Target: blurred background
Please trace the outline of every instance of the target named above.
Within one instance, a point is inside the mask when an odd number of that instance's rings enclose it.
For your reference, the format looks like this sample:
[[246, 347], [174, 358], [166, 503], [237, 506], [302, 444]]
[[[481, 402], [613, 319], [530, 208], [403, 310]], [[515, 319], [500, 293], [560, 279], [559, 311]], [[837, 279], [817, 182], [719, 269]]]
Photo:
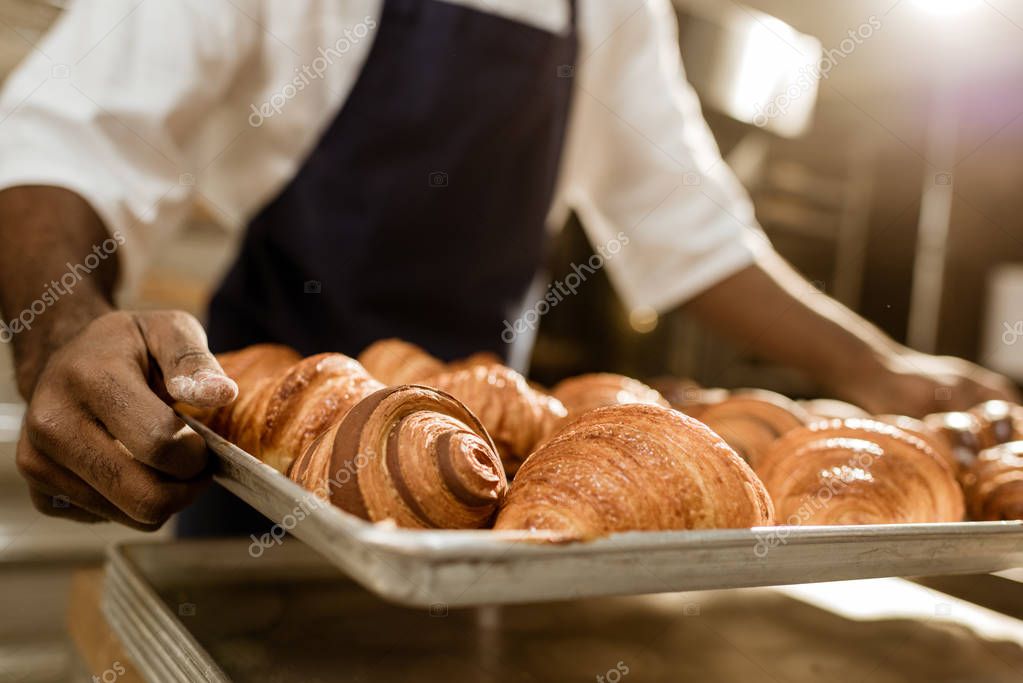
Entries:
[[[752, 0], [676, 0], [684, 62], [724, 156], [753, 196], [759, 220], [778, 250], [816, 284], [896, 337], [918, 349], [976, 359], [1023, 382], [1023, 163], [1023, 3], [1018, 0]], [[708, 386], [761, 386], [804, 398], [815, 395], [814, 380], [757, 361], [748, 350], [728, 345], [679, 313], [663, 315], [625, 309], [600, 273], [543, 318], [532, 361], [532, 375], [543, 383], [588, 370], [612, 370], [643, 378], [665, 374], [691, 377]], [[45, 519], [33, 512], [13, 467], [13, 448], [21, 412], [6, 352], [0, 362], [0, 613], [26, 616], [0, 621], [0, 666], [29, 680], [64, 680], [69, 666], [61, 627], [68, 569], [100, 560], [104, 545], [129, 534], [112, 526], [84, 527]], [[181, 308], [199, 314], [231, 255], [233, 243], [213, 208], [198, 205], [186, 230], [160, 254], [127, 306]], [[0, 0], [0, 79], [8, 73], [62, 10], [62, 0]], [[553, 244], [548, 273], [557, 279], [592, 252], [579, 225], [571, 216]]]
[[[1015, 0], [869, 0], [801, 2], [793, 0], [755, 0], [745, 3], [679, 0], [680, 39], [685, 67], [725, 158], [753, 196], [759, 220], [777, 248], [815, 284], [876, 323], [896, 339], [923, 350], [981, 361], [1023, 381], [1023, 344], [1011, 344], [1023, 329], [1023, 226], [1020, 222], [1023, 139], [1023, 91], [1016, 85], [1023, 71], [1023, 4]], [[534, 360], [534, 374], [543, 380], [582, 370], [613, 368], [642, 377], [667, 371], [713, 385], [769, 387], [795, 396], [814, 393], [812, 380], [756, 363], [747, 352], [714, 338], [682, 315], [655, 316], [606, 305], [614, 296], [606, 281], [565, 302], [544, 318]], [[577, 226], [569, 226], [559, 247], [552, 270], [563, 273], [589, 249]], [[608, 344], [589, 344], [578, 330], [617, 329]]]

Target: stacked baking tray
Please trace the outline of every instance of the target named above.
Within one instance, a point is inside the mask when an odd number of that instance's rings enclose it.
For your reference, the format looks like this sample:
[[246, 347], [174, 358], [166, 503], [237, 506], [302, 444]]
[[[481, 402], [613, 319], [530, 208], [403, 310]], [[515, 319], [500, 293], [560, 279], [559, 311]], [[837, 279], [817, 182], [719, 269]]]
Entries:
[[485, 531], [420, 531], [367, 523], [324, 502], [193, 420], [188, 422], [205, 437], [218, 461], [215, 479], [278, 524], [271, 534], [252, 541], [248, 553], [256, 558], [275, 553], [285, 532], [298, 537], [366, 588], [389, 601], [416, 606], [460, 606], [542, 601], [615, 594], [634, 594], [801, 583], [875, 577], [988, 572], [1023, 566], [1023, 521], [1003, 522], [815, 527], [769, 527], [746, 530], [724, 530], [620, 533], [585, 543], [559, 544], [532, 542], [512, 533]]
[[228, 681], [227, 676], [210, 659], [165, 603], [160, 600], [119, 546], [114, 546], [109, 552], [105, 580], [102, 608], [110, 625], [118, 635], [124, 648], [134, 664], [148, 681], [178, 681], [185, 683], [192, 681]]
[[828, 679], [1018, 682], [1023, 665], [1022, 623], [898, 579], [596, 599], [472, 609], [411, 610], [392, 605], [359, 588], [301, 542], [292, 540], [257, 559], [249, 556], [245, 540], [129, 543], [112, 548], [103, 607], [134, 667], [148, 681], [346, 681], [403, 682], [413, 678], [420, 681], [555, 682], [592, 679], [640, 681], [717, 680], [780, 680], [807, 683]]
[[[273, 618], [272, 609], [245, 601], [246, 587], [322, 581], [345, 582], [333, 567], [294, 540], [273, 555], [256, 560], [246, 556], [244, 543], [237, 541], [195, 541], [173, 544], [147, 543], [124, 543], [110, 547], [101, 608], [136, 667], [150, 681], [192, 683], [198, 681], [225, 682], [230, 680], [193, 633], [209, 637], [233, 631], [245, 631]], [[230, 604], [230, 609], [210, 610], [211, 596], [218, 596]]]

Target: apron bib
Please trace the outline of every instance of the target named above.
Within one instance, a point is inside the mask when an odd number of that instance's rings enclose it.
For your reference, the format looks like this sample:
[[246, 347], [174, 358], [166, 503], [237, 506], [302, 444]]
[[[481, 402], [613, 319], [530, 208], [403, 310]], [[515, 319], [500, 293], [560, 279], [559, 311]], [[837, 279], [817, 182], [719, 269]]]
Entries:
[[498, 16], [435, 0], [385, 0], [375, 43], [346, 103], [292, 182], [250, 224], [237, 260], [210, 304], [209, 319], [210, 344], [219, 352], [266, 340], [286, 343], [306, 354], [334, 350], [354, 356], [376, 339], [395, 336], [415, 342], [445, 360], [485, 349], [504, 355], [503, 322], [515, 314], [542, 259], [546, 218], [556, 181], [571, 93], [571, 78], [558, 77], [575, 61], [574, 1], [570, 31], [562, 36]]
[[[288, 344], [304, 355], [331, 350], [354, 356], [378, 338], [399, 337], [416, 343], [446, 361], [484, 349], [507, 356], [503, 321], [514, 317], [542, 260], [546, 219], [556, 182], [573, 83], [566, 75], [576, 61], [576, 1], [572, 0], [569, 31], [556, 34], [509, 19], [438, 0], [385, 0], [376, 36], [364, 66], [346, 102], [292, 181], [249, 223], [239, 255], [209, 305], [208, 328], [210, 347], [217, 353], [264, 341]], [[216, 485], [180, 516], [178, 530], [181, 535], [221, 535], [265, 530], [269, 525], [262, 517]]]

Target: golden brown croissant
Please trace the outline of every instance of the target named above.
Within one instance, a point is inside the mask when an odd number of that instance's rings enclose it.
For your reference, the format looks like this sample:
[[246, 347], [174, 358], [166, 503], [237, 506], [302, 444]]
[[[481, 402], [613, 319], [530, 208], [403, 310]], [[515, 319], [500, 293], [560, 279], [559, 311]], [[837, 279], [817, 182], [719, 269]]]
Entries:
[[301, 360], [301, 356], [291, 348], [277, 345], [259, 344], [238, 351], [217, 355], [218, 360], [227, 374], [235, 380], [239, 388], [238, 398], [231, 404], [216, 410], [205, 422], [212, 429], [248, 452], [255, 455], [258, 450], [258, 441], [270, 392], [259, 389]]
[[761, 390], [744, 390], [734, 393], [728, 398], [715, 405], [710, 406], [701, 412], [699, 419], [717, 433], [755, 469], [764, 453], [775, 440], [791, 430], [802, 426], [811, 421], [809, 414], [795, 402], [777, 393]]
[[919, 419], [902, 415], [879, 415], [871, 418], [880, 422], [894, 426], [923, 440], [937, 452], [948, 465], [953, 472], [958, 472], [960, 467], [959, 462], [956, 458], [950, 443], [941, 433], [935, 430]]
[[[268, 343], [260, 343], [238, 350], [217, 354], [216, 358], [227, 376], [234, 380], [238, 387], [240, 396], [249, 392], [254, 385], [266, 377], [282, 371], [302, 358], [299, 353], [288, 346]], [[184, 403], [179, 403], [174, 406], [181, 412], [195, 417], [219, 433], [219, 421], [226, 419], [232, 409], [228, 407], [199, 409]]]
[[256, 388], [256, 392], [266, 392], [268, 396], [256, 429], [259, 433], [255, 455], [279, 471], [286, 474], [294, 458], [305, 451], [317, 437], [337, 422], [361, 400], [384, 385], [374, 378], [355, 360], [342, 354], [324, 353], [303, 359], [269, 382]]
[[971, 465], [981, 451], [996, 444], [990, 441], [990, 433], [985, 431], [985, 425], [978, 416], [968, 412], [947, 412], [928, 415], [922, 419], [926, 425], [947, 441], [959, 466], [960, 472]]
[[710, 408], [727, 400], [732, 395], [729, 390], [722, 388], [701, 388], [698, 392], [694, 394], [688, 402], [680, 405], [673, 404], [674, 408], [690, 416], [701, 420], [703, 415]]
[[513, 475], [520, 463], [542, 439], [549, 435], [565, 415], [565, 410], [561, 403], [533, 387], [518, 373], [500, 363], [495, 354], [480, 352], [446, 366], [442, 362], [415, 345], [395, 339], [376, 341], [359, 356], [372, 375], [386, 384], [413, 383], [438, 388], [454, 396], [478, 416], [498, 447], [508, 476]]
[[542, 439], [546, 438], [566, 415], [565, 407], [556, 399], [533, 389], [520, 374], [503, 365], [475, 366], [441, 374], [423, 380], [422, 384], [447, 392], [466, 405], [480, 420], [496, 444], [509, 476], [513, 475], [522, 461]]
[[813, 419], [839, 419], [858, 418], [865, 419], [870, 417], [869, 413], [854, 404], [835, 399], [814, 399], [797, 402], [810, 414]]
[[416, 345], [399, 339], [383, 339], [373, 343], [359, 354], [358, 360], [371, 375], [387, 385], [414, 383], [444, 371], [445, 367], [444, 363]]
[[234, 403], [218, 410], [204, 421], [210, 428], [282, 473], [286, 473], [293, 459], [307, 448], [313, 440], [341, 418], [357, 402], [383, 385], [367, 373], [357, 361], [343, 354], [325, 353], [294, 361], [293, 355], [277, 349], [253, 347], [222, 358], [225, 369], [239, 383], [239, 395]]
[[416, 528], [478, 528], [487, 524], [507, 491], [507, 480], [495, 447], [480, 422], [457, 400], [433, 388], [409, 385], [382, 388], [358, 403], [296, 460], [289, 474], [291, 479], [350, 513], [372, 521], [393, 520], [398, 526]]
[[266, 343], [262, 343], [249, 346], [239, 350], [218, 354], [216, 357], [225, 373], [238, 384], [240, 392], [248, 389], [256, 382], [268, 376], [275, 375], [302, 359], [300, 354], [292, 348], [285, 345]]
[[950, 467], [925, 441], [893, 426], [872, 420], [849, 419], [817, 422], [790, 432], [773, 444], [756, 469], [773, 500], [779, 524], [875, 524], [961, 521], [964, 510], [963, 494]]
[[661, 394], [669, 403], [671, 407], [698, 419], [704, 410], [727, 399], [730, 394], [729, 390], [718, 388], [704, 388], [691, 379], [663, 376], [650, 381], [650, 386]]
[[642, 404], [628, 404], [595, 409], [583, 415], [538, 449], [522, 465], [499, 512], [495, 529], [547, 530], [569, 538], [590, 538], [617, 531], [723, 528], [745, 528], [773, 523], [772, 506], [765, 489], [748, 466], [724, 441], [699, 422], [673, 410]]
[[554, 386], [551, 394], [564, 405], [568, 413], [566, 420], [572, 420], [586, 412], [599, 407], [637, 403], [661, 406], [667, 408], [671, 407], [667, 400], [657, 391], [637, 380], [622, 375], [610, 373], [591, 373], [565, 379]]
[[467, 357], [453, 361], [447, 364], [446, 371], [452, 371], [479, 366], [484, 366], [503, 365], [502, 359], [497, 354], [487, 351], [479, 351]]
[[662, 375], [648, 380], [647, 384], [665, 398], [671, 407], [678, 409], [678, 405], [686, 404], [696, 396], [702, 387], [694, 379], [677, 377], [670, 375]]
[[[478, 351], [464, 358], [458, 359], [448, 363], [445, 368], [445, 372], [449, 372], [481, 366], [489, 367], [498, 366], [504, 366], [503, 360], [495, 353], [488, 351]], [[544, 386], [537, 382], [527, 378], [526, 381], [531, 388], [543, 394], [547, 394], [550, 392]]]
[[[286, 365], [284, 355], [265, 356], [266, 348], [240, 352], [241, 356], [225, 358], [226, 368], [239, 374], [241, 388], [238, 400], [218, 413], [214, 429], [260, 459], [348, 511], [374, 521], [393, 520], [397, 525], [415, 527], [476, 528], [489, 522], [508, 485], [494, 445], [476, 418], [458, 401], [442, 392], [424, 387], [397, 386], [387, 389], [355, 360], [341, 354], [320, 354]], [[268, 358], [264, 366], [258, 358]]]
[[1016, 520], [1023, 519], [1023, 440], [998, 445], [981, 452], [964, 476], [966, 496], [970, 517], [978, 521]]
[[981, 403], [969, 411], [980, 419], [982, 433], [980, 441], [993, 445], [1005, 443], [1012, 441], [1016, 438], [1016, 421], [1020, 418], [1019, 407], [1005, 401], [997, 400], [991, 400]]

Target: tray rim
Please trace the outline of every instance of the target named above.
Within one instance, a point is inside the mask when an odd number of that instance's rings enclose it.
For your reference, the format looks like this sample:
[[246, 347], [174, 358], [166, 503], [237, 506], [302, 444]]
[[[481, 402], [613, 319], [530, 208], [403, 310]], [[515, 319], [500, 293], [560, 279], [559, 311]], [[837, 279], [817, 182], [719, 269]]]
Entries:
[[[544, 601], [571, 598], [775, 585], [892, 576], [993, 572], [1023, 565], [1023, 521], [831, 526], [779, 526], [733, 529], [621, 532], [586, 541], [559, 542], [528, 532], [402, 529], [387, 523], [373, 523], [353, 516], [323, 500], [193, 420], [187, 422], [206, 439], [216, 459], [214, 476], [220, 483], [271, 519], [273, 537], [252, 535], [248, 553], [257, 558], [288, 535], [296, 537], [370, 591], [393, 602], [413, 606], [491, 604]], [[286, 519], [304, 506], [306, 514], [289, 526]], [[256, 543], [265, 547], [255, 555]]]
[[[102, 602], [103, 613], [114, 628], [129, 654], [137, 665], [160, 670], [159, 675], [150, 671], [148, 676], [154, 680], [165, 680], [168, 673], [180, 680], [217, 682], [230, 680], [192, 633], [159, 596], [155, 586], [146, 579], [139, 566], [129, 555], [128, 549], [138, 546], [166, 546], [171, 544], [164, 540], [141, 541], [137, 540], [121, 540], [108, 547]], [[160, 647], [146, 649], [135, 636], [174, 647], [174, 651]]]
[[[231, 680], [224, 669], [205, 645], [199, 642], [185, 620], [175, 615], [161, 596], [164, 592], [158, 579], [146, 571], [148, 560], [137, 553], [161, 553], [173, 544], [161, 539], [144, 540], [126, 539], [111, 545], [107, 552], [109, 567], [116, 576], [110, 578], [104, 592], [104, 611], [125, 647], [127, 653], [147, 680], [175, 680], [225, 682]], [[997, 612], [954, 595], [947, 595], [932, 587], [916, 584], [914, 589], [940, 596], [943, 602], [961, 603], [989, 619], [993, 617], [1000, 623], [1023, 624], [1018, 618]], [[185, 645], [193, 647], [192, 665], [199, 665], [201, 678], [197, 678], [193, 667], [188, 667], [170, 651], [155, 651], [147, 646], [149, 641], [161, 637], [173, 640], [177, 652]], [[215, 586], [230, 572], [251, 570], [253, 565], [245, 563], [240, 554], [222, 554], [233, 559], [229, 565], [218, 570]], [[240, 547], [244, 539], [205, 539], [187, 539], [186, 555], [207, 544], [214, 547], [237, 543]], [[787, 598], [811, 606], [818, 606], [812, 597], [805, 597], [799, 586], [776, 588]], [[154, 605], [168, 613], [169, 621], [158, 620], [154, 627], [153, 613], [148, 612]], [[272, 583], [278, 579], [273, 576], [244, 576], [245, 583], [252, 581]], [[838, 610], [833, 610], [839, 617], [851, 621], [861, 619]], [[878, 618], [868, 617], [871, 622], [905, 618], [900, 616], [882, 616]], [[329, 560], [322, 558], [317, 564], [326, 572], [332, 567]], [[316, 553], [314, 549], [295, 543], [301, 553]], [[180, 559], [181, 552], [167, 558], [172, 565]], [[758, 586], [741, 587], [739, 591], [757, 591]], [[341, 579], [360, 590], [358, 581]], [[129, 622], [141, 622], [144, 628], [138, 629]], [[280, 565], [286, 572], [290, 563], [286, 560]], [[978, 631], [978, 637], [991, 641], [990, 637]], [[181, 566], [173, 566], [172, 571], [181, 571]], [[117, 589], [111, 592], [110, 587], [115, 584]]]
[[[869, 537], [882, 540], [945, 538], [963, 535], [1019, 535], [1023, 540], [1023, 520], [861, 525], [779, 525], [748, 528], [618, 532], [590, 540], [554, 541], [529, 532], [496, 531], [491, 529], [409, 529], [364, 520], [318, 498], [268, 465], [218, 435], [201, 423], [188, 416], [183, 416], [186, 422], [205, 439], [216, 457], [260, 477], [270, 477], [278, 488], [298, 506], [306, 503], [310, 509], [308, 515], [322, 517], [339, 531], [360, 541], [394, 553], [434, 559], [466, 559], [468, 553], [475, 556], [486, 557], [507, 552], [510, 542], [515, 544], [517, 553], [542, 555], [582, 555], [615, 551], [632, 551], [660, 549], [665, 546], [732, 547], [748, 543], [756, 544], [763, 536], [784, 533], [786, 537], [785, 543], [826, 543], [857, 542]], [[237, 483], [222, 473], [216, 473], [213, 478], [223, 485]]]

